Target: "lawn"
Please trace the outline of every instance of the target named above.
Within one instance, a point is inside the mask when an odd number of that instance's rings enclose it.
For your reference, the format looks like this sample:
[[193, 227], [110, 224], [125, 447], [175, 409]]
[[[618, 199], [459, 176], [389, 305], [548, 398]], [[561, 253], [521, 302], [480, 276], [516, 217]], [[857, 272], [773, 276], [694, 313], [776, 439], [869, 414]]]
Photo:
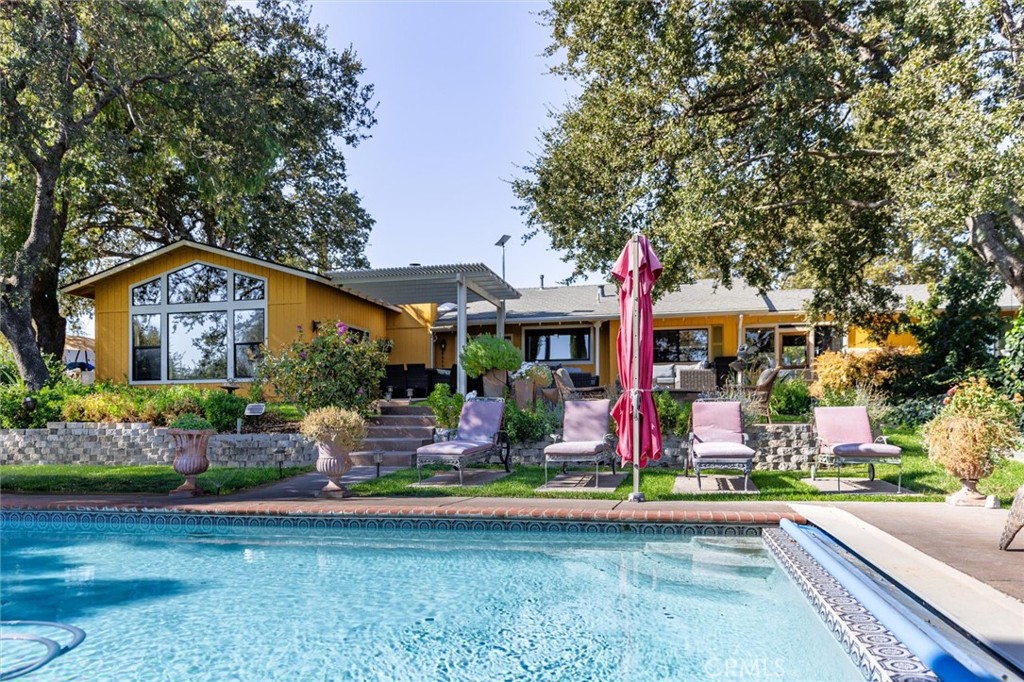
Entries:
[[[0, 492], [9, 493], [167, 493], [183, 483], [183, 477], [173, 471], [172, 466], [122, 466], [60, 465], [4, 465], [0, 470]], [[276, 481], [283, 477], [289, 477], [312, 471], [312, 466], [287, 467], [281, 472], [276, 468], [212, 468], [198, 477], [197, 482], [202, 490], [211, 494], [226, 494]]]
[[[647, 500], [758, 501], [939, 501], [959, 488], [959, 482], [930, 461], [924, 453], [920, 436], [915, 430], [889, 430], [890, 442], [903, 447], [903, 485], [919, 496], [823, 494], [805, 482], [809, 472], [787, 471], [754, 471], [751, 478], [761, 492], [751, 495], [724, 494], [678, 495], [671, 493], [678, 470], [651, 468], [641, 471], [641, 488]], [[0, 492], [98, 493], [166, 493], [179, 485], [183, 479], [168, 466], [133, 467], [6, 465], [0, 468]], [[625, 499], [633, 487], [630, 476], [613, 493], [535, 492], [543, 482], [543, 467], [520, 465], [508, 476], [485, 486], [420, 489], [409, 486], [417, 480], [416, 469], [405, 469], [377, 479], [353, 485], [350, 489], [359, 496], [417, 497], [472, 496], [520, 498]], [[279, 471], [273, 468], [236, 469], [213, 468], [198, 478], [201, 488], [210, 493], [225, 494], [279, 480]], [[1003, 504], [1009, 504], [1017, 488], [1024, 484], [1024, 463], [1006, 460], [978, 486], [983, 493], [997, 495]], [[880, 464], [877, 468], [879, 477], [896, 484], [897, 466]], [[844, 467], [844, 475], [866, 477], [866, 465]], [[313, 470], [313, 466], [285, 468], [284, 476], [293, 476]], [[824, 478], [832, 472], [821, 472]]]

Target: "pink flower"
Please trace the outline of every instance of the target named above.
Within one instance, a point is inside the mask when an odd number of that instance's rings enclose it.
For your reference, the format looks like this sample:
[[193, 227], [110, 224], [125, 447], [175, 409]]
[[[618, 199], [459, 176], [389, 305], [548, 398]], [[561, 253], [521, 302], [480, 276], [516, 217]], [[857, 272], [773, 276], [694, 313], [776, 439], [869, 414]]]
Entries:
[[303, 331], [303, 325], [299, 324], [298, 326], [297, 324], [297, 331], [300, 333], [304, 332]]
[[952, 388], [948, 389], [947, 394], [949, 396], [953, 396], [956, 392], [956, 387], [950, 387]]
[[363, 390], [362, 388], [359, 388], [357, 392], [358, 395], [362, 395], [364, 391]]
[[306, 360], [306, 353], [304, 352], [300, 352], [300, 358], [304, 360], [305, 358]]
[[337, 334], [340, 336], [344, 334], [348, 329], [347, 325], [342, 322], [338, 322], [336, 326], [337, 330]]
[[948, 405], [950, 403], [950, 399], [951, 398], [948, 397], [944, 398], [943, 403], [944, 405]]

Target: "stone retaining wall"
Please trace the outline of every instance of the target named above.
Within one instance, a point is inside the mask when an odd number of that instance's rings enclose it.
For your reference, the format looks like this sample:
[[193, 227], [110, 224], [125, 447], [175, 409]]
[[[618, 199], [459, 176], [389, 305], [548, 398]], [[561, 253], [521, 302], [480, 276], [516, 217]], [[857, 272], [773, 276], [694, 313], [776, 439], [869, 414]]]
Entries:
[[[748, 445], [757, 452], [754, 461], [754, 469], [769, 470], [791, 470], [808, 469], [815, 450], [810, 424], [759, 424], [748, 426], [746, 430], [750, 438]], [[669, 436], [664, 439], [662, 458], [656, 462], [652, 462], [650, 466], [683, 469], [688, 451], [687, 439]], [[550, 440], [535, 443], [513, 446], [512, 451], [513, 461], [518, 463], [543, 464], [543, 450]], [[500, 461], [496, 455], [490, 459], [496, 463]]]
[[[0, 464], [61, 464], [140, 465], [171, 464], [174, 456], [174, 443], [166, 428], [154, 427], [148, 423], [94, 423], [52, 422], [44, 429], [0, 429]], [[222, 467], [276, 467], [280, 462], [286, 466], [310, 464], [316, 460], [316, 447], [298, 434], [223, 434], [213, 436], [209, 441], [208, 454], [211, 465]]]

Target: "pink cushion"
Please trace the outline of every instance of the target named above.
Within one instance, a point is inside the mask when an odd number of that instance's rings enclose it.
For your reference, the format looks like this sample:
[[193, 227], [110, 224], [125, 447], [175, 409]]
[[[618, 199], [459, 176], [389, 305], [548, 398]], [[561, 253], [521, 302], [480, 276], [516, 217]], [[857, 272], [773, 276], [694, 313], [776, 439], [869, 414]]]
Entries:
[[735, 401], [726, 402], [693, 402], [693, 433], [698, 440], [704, 442], [721, 442], [742, 443], [742, 416], [740, 403]]
[[895, 457], [901, 455], [901, 448], [897, 446], [881, 443], [841, 443], [830, 447], [832, 454], [844, 457]]
[[545, 455], [592, 455], [597, 453], [606, 448], [606, 443], [603, 440], [599, 441], [583, 441], [561, 442], [548, 445], [544, 450]]
[[755, 453], [755, 451], [747, 446], [737, 443], [723, 442], [696, 442], [693, 446], [693, 453], [696, 458], [720, 459], [752, 459]]
[[469, 455], [484, 451], [493, 447], [493, 442], [488, 442], [484, 443], [459, 440], [451, 440], [426, 445], [422, 446], [417, 449], [417, 454], [430, 455]]
[[577, 401], [565, 401], [564, 410], [563, 440], [568, 441], [601, 441], [608, 432], [610, 400]]
[[501, 429], [504, 405], [501, 401], [465, 401], [461, 412], [457, 435], [455, 440], [475, 442], [493, 441], [496, 435]]
[[847, 407], [819, 407], [814, 409], [815, 431], [825, 445], [865, 443], [870, 443], [874, 440], [866, 408], [862, 406], [851, 406]]

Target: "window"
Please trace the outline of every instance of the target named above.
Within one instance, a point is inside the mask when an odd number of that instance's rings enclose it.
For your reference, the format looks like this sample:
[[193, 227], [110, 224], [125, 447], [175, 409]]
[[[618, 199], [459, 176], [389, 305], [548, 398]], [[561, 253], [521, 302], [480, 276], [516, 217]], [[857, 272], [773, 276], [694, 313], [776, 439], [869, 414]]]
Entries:
[[825, 352], [832, 351], [841, 351], [843, 346], [843, 341], [842, 334], [832, 326], [816, 326], [814, 329], [814, 356], [816, 357]]
[[780, 335], [781, 347], [780, 363], [782, 368], [806, 368], [809, 364], [808, 359], [807, 336], [807, 332], [785, 332]]
[[544, 330], [525, 330], [526, 361], [590, 361], [590, 328], [574, 328], [572, 329]]
[[709, 334], [708, 329], [693, 329], [661, 330], [655, 329], [654, 334], [654, 363], [683, 362], [700, 362], [709, 359]]
[[161, 343], [160, 324], [161, 316], [158, 314], [132, 315], [132, 379], [136, 381], [158, 381], [161, 377]]
[[763, 328], [746, 328], [744, 332], [744, 342], [747, 346], [749, 350], [755, 353], [764, 353], [770, 355], [774, 360], [775, 354], [775, 329], [771, 327]]
[[266, 314], [267, 282], [263, 278], [201, 263], [193, 263], [154, 279], [135, 284], [130, 289], [130, 331], [131, 381], [136, 382], [180, 381], [185, 382], [223, 381], [229, 378], [253, 378], [255, 362], [266, 339], [267, 327]]

